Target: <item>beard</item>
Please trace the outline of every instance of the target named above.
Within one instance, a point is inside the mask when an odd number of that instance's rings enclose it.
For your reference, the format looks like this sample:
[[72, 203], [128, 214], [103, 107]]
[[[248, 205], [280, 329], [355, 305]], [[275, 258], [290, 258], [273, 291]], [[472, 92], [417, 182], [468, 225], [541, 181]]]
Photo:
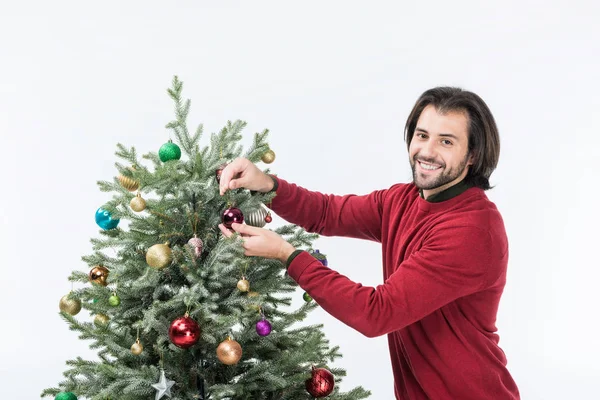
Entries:
[[[442, 164], [438, 171], [434, 174], [428, 174], [431, 176], [424, 176], [417, 172], [417, 163], [418, 153], [411, 162], [411, 166], [413, 177], [413, 182], [417, 188], [424, 190], [432, 190], [445, 185], [457, 179], [464, 171], [467, 167], [468, 157], [468, 153], [459, 165], [453, 168], [446, 169], [446, 165]], [[430, 160], [422, 159], [423, 161], [428, 163], [437, 164], [434, 160]]]

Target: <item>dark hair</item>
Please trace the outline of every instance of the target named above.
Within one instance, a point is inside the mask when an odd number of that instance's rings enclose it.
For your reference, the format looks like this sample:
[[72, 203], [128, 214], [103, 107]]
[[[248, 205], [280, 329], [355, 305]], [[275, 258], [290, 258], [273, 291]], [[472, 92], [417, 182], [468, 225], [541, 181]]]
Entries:
[[492, 114], [484, 101], [477, 94], [454, 87], [437, 87], [424, 92], [416, 102], [407, 120], [405, 127], [405, 140], [409, 149], [419, 117], [428, 104], [434, 106], [439, 114], [450, 112], [466, 112], [468, 119], [468, 152], [474, 155], [473, 162], [464, 181], [478, 187], [487, 190], [492, 188], [489, 183], [489, 178], [499, 162], [500, 144], [498, 129]]

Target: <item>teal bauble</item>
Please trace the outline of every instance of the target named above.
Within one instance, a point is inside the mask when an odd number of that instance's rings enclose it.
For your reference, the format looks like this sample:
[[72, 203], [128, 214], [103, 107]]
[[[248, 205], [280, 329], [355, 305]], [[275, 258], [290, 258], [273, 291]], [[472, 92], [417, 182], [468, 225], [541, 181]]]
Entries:
[[77, 396], [71, 392], [60, 392], [55, 396], [55, 400], [77, 400]]
[[169, 140], [170, 141], [162, 145], [158, 152], [160, 160], [163, 162], [166, 162], [172, 160], [179, 160], [181, 156], [181, 152], [180, 148], [176, 144]]
[[113, 219], [110, 212], [101, 208], [96, 211], [95, 219], [96, 223], [104, 230], [108, 230], [116, 228], [119, 223], [120, 219]]

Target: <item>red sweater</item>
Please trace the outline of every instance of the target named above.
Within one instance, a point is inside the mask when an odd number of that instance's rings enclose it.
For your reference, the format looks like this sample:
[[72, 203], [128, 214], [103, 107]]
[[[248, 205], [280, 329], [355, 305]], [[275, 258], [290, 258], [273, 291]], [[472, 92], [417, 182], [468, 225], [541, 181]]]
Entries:
[[305, 251], [297, 255], [289, 265], [288, 273], [326, 311], [349, 326], [370, 337], [387, 334], [394, 377], [395, 398], [405, 400], [438, 399], [461, 400], [490, 400], [519, 399], [518, 389], [506, 367], [507, 359], [498, 344], [495, 322], [499, 303], [505, 284], [508, 256], [508, 243], [502, 218], [495, 205], [487, 197], [482, 189], [472, 187], [451, 199], [432, 204], [421, 198], [415, 184], [397, 184], [388, 189], [361, 196], [353, 195], [338, 196], [309, 191], [277, 177], [278, 187], [272, 205], [273, 211], [286, 220], [324, 236], [341, 236], [371, 240], [382, 243], [383, 277], [384, 283], [375, 287], [366, 287], [325, 266]]

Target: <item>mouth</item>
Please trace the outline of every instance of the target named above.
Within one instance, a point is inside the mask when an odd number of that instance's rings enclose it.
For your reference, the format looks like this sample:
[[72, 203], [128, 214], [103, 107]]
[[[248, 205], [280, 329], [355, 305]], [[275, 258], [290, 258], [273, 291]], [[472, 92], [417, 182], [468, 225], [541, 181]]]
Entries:
[[434, 172], [441, 168], [441, 166], [433, 164], [430, 164], [419, 161], [417, 161], [417, 163], [419, 166], [419, 170], [425, 173], [429, 173]]

